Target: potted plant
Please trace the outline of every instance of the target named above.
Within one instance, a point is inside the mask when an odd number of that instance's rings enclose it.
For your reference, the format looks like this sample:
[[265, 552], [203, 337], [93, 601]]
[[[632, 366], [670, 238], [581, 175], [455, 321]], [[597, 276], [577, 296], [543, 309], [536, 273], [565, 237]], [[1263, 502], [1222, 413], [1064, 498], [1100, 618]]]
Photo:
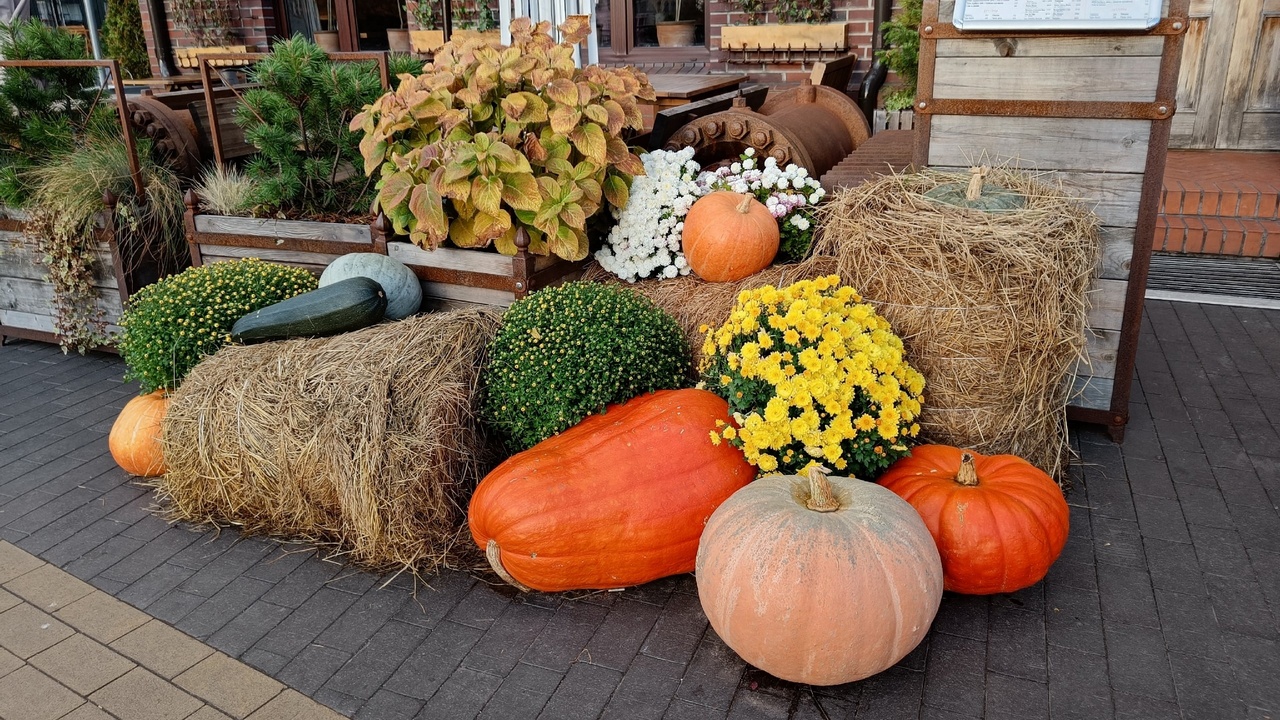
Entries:
[[726, 50], [847, 50], [847, 22], [831, 22], [832, 12], [831, 0], [777, 0], [772, 10], [777, 23], [761, 23], [767, 15], [763, 0], [731, 0], [732, 7], [746, 15], [747, 25], [726, 25], [721, 28], [720, 48]]
[[409, 0], [406, 7], [415, 27], [410, 32], [412, 50], [419, 53], [433, 53], [445, 43], [444, 33], [441, 27], [441, 16], [438, 12], [438, 7], [435, 0]]
[[[350, 252], [385, 252], [383, 240], [371, 229], [369, 209], [375, 185], [358, 171], [360, 136], [347, 128], [351, 118], [383, 92], [376, 65], [369, 61], [353, 62], [333, 61], [315, 44], [300, 37], [278, 43], [274, 51], [251, 68], [251, 79], [259, 86], [245, 92], [235, 118], [244, 131], [245, 140], [259, 151], [246, 165], [242, 176], [226, 169], [212, 171], [187, 198], [186, 232], [193, 265], [240, 257], [254, 257], [304, 267], [318, 274], [335, 257]], [[394, 82], [399, 74], [421, 72], [421, 62], [406, 56], [392, 55], [390, 71]]]
[[[574, 67], [572, 49], [590, 28], [580, 23], [562, 25], [564, 42], [558, 45], [549, 34], [550, 25], [519, 18], [512, 25], [512, 46], [485, 47], [453, 41], [441, 48], [427, 73], [407, 80], [364, 110], [350, 126], [365, 134], [360, 144], [366, 173], [378, 179], [377, 209], [384, 213], [391, 232], [409, 241], [388, 243], [388, 253], [414, 268], [428, 283], [427, 294], [506, 305], [535, 286], [571, 272], [588, 255], [587, 223], [593, 216], [627, 204], [630, 177], [643, 172], [643, 163], [625, 144], [623, 131], [643, 125], [638, 102], [655, 96], [645, 76], [631, 68]], [[482, 250], [492, 247], [513, 260]]]
[[398, 21], [398, 27], [387, 29], [388, 48], [390, 52], [399, 53], [408, 53], [412, 51], [409, 31], [406, 27], [405, 22], [405, 6], [401, 3], [397, 1], [396, 5]]
[[458, 0], [452, 7], [454, 11], [453, 24], [450, 39], [462, 43], [474, 38], [482, 38], [490, 42], [496, 42], [500, 40], [500, 32], [497, 28], [497, 21], [487, 0]]
[[914, 104], [918, 72], [918, 57], [920, 40], [918, 30], [922, 12], [922, 0], [903, 0], [899, 13], [890, 21], [883, 24], [884, 49], [877, 51], [876, 58], [882, 62], [897, 76], [898, 80], [883, 96], [883, 107], [886, 112], [904, 111], [910, 112]]
[[[695, 45], [695, 35], [698, 24], [698, 20], [681, 20], [682, 14], [683, 0], [676, 0], [674, 13], [670, 21], [660, 21], [656, 23], [657, 40], [660, 47], [689, 47]], [[701, 0], [696, 0], [692, 3], [696, 9], [701, 10]]]
[[[6, 67], [0, 80], [0, 103], [10, 111], [0, 114], [0, 337], [18, 337], [56, 343], [80, 351], [109, 344], [128, 296], [163, 273], [178, 269], [184, 260], [180, 229], [180, 196], [175, 175], [153, 159], [147, 141], [137, 143], [143, 196], [137, 194], [131, 174], [132, 159], [111, 104], [102, 104], [94, 67], [28, 68]], [[86, 60], [83, 38], [32, 20], [0, 26], [0, 56], [9, 60]]]

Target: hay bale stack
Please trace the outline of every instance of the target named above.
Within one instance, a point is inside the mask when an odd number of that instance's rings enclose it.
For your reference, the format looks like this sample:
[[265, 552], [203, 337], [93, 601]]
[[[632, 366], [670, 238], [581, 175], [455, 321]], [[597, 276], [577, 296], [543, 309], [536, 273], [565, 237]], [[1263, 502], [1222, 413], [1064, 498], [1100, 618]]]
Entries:
[[495, 460], [479, 425], [476, 395], [486, 346], [499, 325], [499, 313], [488, 309], [422, 315], [326, 339], [300, 339], [259, 345], [226, 347], [197, 366], [173, 396], [164, 426], [164, 453], [170, 472], [156, 483], [175, 519], [236, 524], [244, 530], [337, 545], [354, 562], [378, 570], [430, 571], [452, 559], [471, 490]]
[[997, 168], [985, 180], [1026, 197], [1021, 209], [991, 213], [943, 204], [924, 197], [924, 193], [942, 184], [968, 184], [969, 176], [934, 171], [886, 177], [837, 194], [820, 210], [821, 237], [815, 241], [814, 253], [836, 258], [839, 274], [874, 303], [904, 341], [910, 360], [927, 378], [922, 428], [926, 440], [976, 449], [984, 453], [1009, 453], [1021, 456], [1058, 478], [1067, 455], [1065, 417], [1071, 371], [1083, 353], [1088, 306], [1087, 291], [1099, 261], [1098, 220], [1089, 210], [1071, 201], [1059, 187], [1047, 187], [1030, 174]]

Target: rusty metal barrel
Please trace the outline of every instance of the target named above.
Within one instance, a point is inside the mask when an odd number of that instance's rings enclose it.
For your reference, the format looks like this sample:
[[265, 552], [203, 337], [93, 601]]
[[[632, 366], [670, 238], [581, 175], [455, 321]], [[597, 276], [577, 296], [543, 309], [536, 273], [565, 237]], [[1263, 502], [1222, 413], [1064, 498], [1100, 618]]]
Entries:
[[794, 163], [808, 170], [811, 176], [819, 177], [846, 157], [870, 137], [870, 129], [857, 104], [842, 92], [826, 86], [814, 86], [806, 79], [801, 86], [770, 94], [758, 112], [751, 110], [740, 97], [730, 109], [693, 120], [676, 131], [667, 142], [666, 149], [695, 148], [695, 158], [706, 168], [734, 160], [749, 146], [765, 156], [773, 156], [780, 165]]

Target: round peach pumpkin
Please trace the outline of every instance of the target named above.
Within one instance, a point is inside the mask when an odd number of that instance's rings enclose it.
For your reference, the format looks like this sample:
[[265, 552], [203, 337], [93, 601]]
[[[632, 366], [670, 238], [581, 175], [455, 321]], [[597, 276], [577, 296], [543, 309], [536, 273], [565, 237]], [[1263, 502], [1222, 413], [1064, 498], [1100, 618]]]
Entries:
[[144, 477], [164, 475], [166, 468], [160, 445], [161, 425], [167, 411], [169, 400], [162, 389], [152, 393], [136, 397], [129, 401], [114, 422], [109, 435], [109, 449], [113, 458], [121, 468], [133, 475]]
[[710, 436], [718, 421], [730, 422], [727, 402], [710, 392], [693, 389], [658, 391], [611, 407], [505, 461], [481, 481], [470, 502], [469, 519], [471, 534], [499, 576], [519, 588], [546, 591], [620, 588], [692, 571], [702, 529], [717, 506], [755, 477], [755, 470], [737, 449], [726, 443], [713, 445]]
[[737, 281], [763, 270], [773, 261], [779, 249], [780, 235], [778, 224], [766, 206], [751, 196], [727, 191], [717, 191], [698, 199], [686, 214], [682, 236], [682, 249], [691, 268], [699, 277], [712, 282]]
[[735, 494], [711, 516], [699, 547], [696, 572], [700, 600], [710, 623], [725, 643], [749, 663], [782, 679], [815, 685], [832, 685], [860, 680], [887, 669], [907, 655], [924, 638], [938, 610], [942, 592], [942, 567], [932, 539], [914, 509], [880, 486], [852, 478], [826, 477], [825, 469], [814, 466], [806, 479], [793, 476], [763, 477]]
[[898, 461], [877, 480], [916, 508], [936, 542], [942, 558], [946, 590], [967, 594], [1007, 593], [1028, 587], [1042, 580], [1065, 546], [1069, 525], [1069, 511], [1060, 489], [1049, 476], [1023, 459], [1010, 455], [985, 456], [949, 446], [929, 445], [914, 448], [910, 456]]

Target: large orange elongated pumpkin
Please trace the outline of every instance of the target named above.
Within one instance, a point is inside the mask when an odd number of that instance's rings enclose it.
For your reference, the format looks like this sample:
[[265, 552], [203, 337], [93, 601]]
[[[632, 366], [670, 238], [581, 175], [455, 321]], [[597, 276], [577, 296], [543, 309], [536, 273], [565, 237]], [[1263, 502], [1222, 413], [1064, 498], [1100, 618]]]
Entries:
[[757, 480], [723, 503], [708, 522], [699, 547], [696, 572], [700, 603], [720, 638], [747, 662], [782, 679], [816, 685], [834, 685], [862, 679], [895, 665], [923, 640], [939, 608], [942, 592], [942, 569], [936, 547], [916, 512], [898, 497], [878, 485], [852, 478], [826, 477], [824, 468], [813, 466], [807, 478], [775, 475]]
[[166, 471], [160, 443], [161, 425], [167, 411], [169, 400], [162, 389], [131, 399], [122, 410], [113, 425], [109, 435], [109, 449], [113, 458], [121, 468], [133, 475], [147, 477], [163, 475]]
[[729, 422], [728, 403], [708, 391], [688, 389], [661, 391], [615, 405], [507, 460], [481, 481], [470, 502], [469, 523], [472, 536], [499, 575], [515, 586], [545, 591], [618, 588], [641, 584], [661, 577], [693, 571], [699, 537], [708, 518], [720, 503], [755, 478], [755, 468], [746, 462], [741, 452], [727, 443], [713, 445], [710, 436], [718, 421]]
[[726, 191], [717, 191], [700, 198], [692, 205], [685, 218], [682, 234], [682, 249], [691, 268], [699, 277], [712, 282], [737, 281], [763, 270], [773, 261], [779, 249], [780, 233], [777, 221], [766, 207], [752, 196]]
[[911, 455], [896, 462], [877, 481], [907, 501], [918, 511], [936, 541], [941, 554], [947, 590], [967, 594], [1010, 593], [1041, 581], [1062, 551], [1068, 536], [1069, 510], [1060, 489], [1049, 476], [1021, 458], [1010, 455], [985, 456], [949, 446], [929, 445], [914, 447]]

